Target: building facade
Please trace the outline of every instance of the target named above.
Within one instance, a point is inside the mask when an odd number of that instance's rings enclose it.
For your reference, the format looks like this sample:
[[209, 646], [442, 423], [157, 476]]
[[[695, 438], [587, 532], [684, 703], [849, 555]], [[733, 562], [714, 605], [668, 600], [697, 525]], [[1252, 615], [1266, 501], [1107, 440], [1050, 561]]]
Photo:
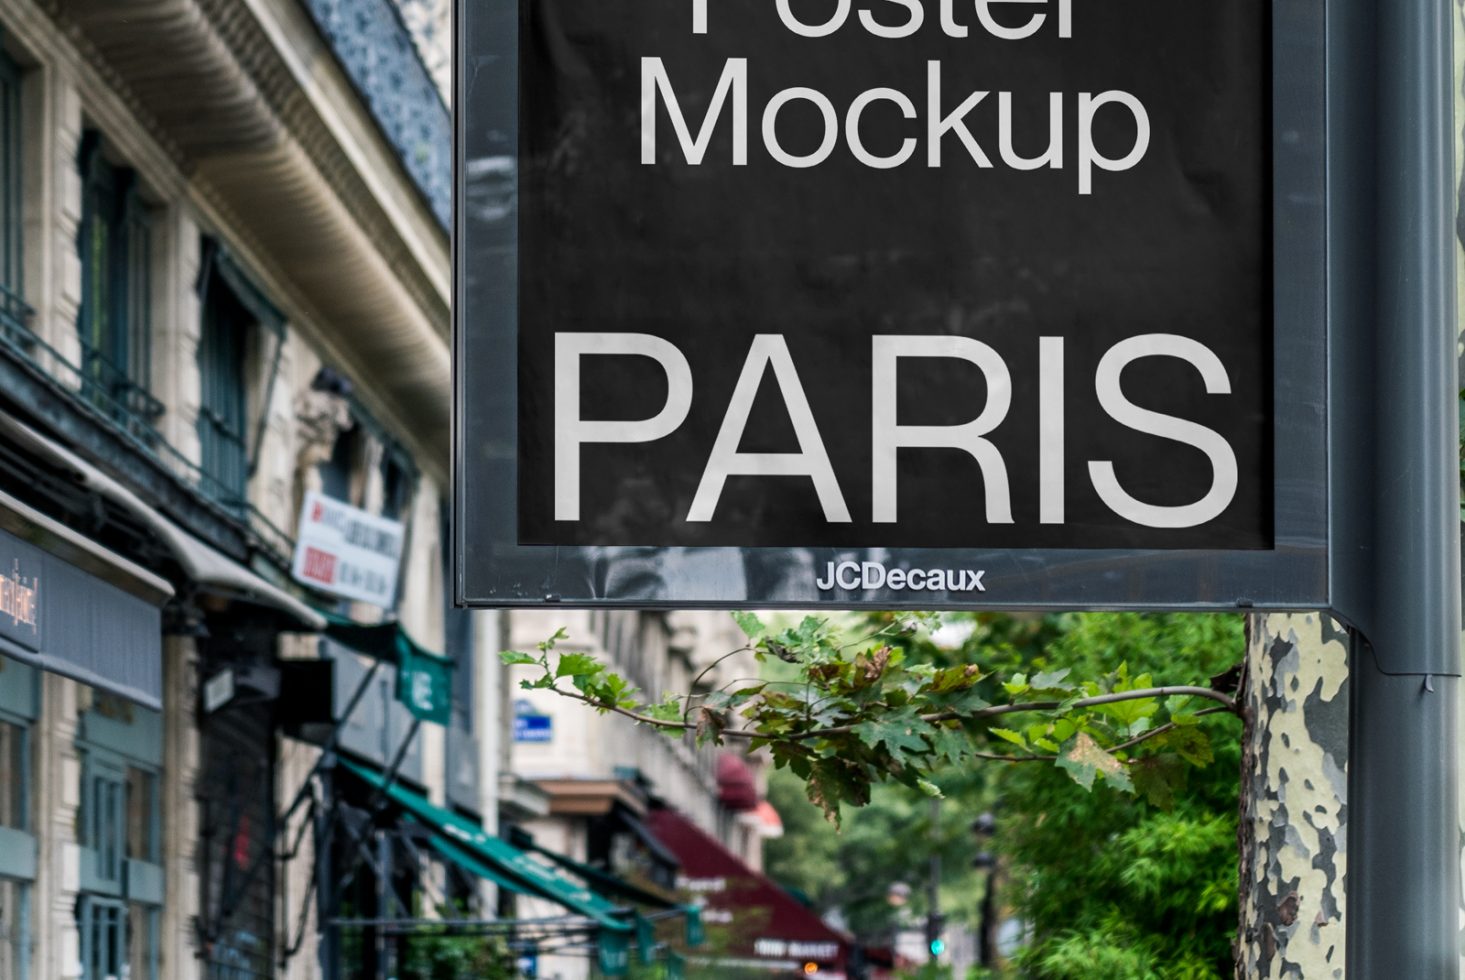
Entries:
[[[422, 935], [482, 937], [479, 976], [619, 974], [631, 958], [669, 955], [637, 930], [653, 920], [662, 937], [692, 916], [676, 897], [678, 861], [645, 828], [649, 808], [674, 807], [757, 868], [767, 823], [754, 815], [760, 766], [559, 703], [523, 704], [496, 654], [515, 638], [541, 638], [562, 624], [652, 692], [731, 678], [716, 652], [742, 645], [726, 615], [643, 613], [469, 613], [452, 608], [448, 546], [450, 130], [446, 91], [447, 5], [437, 0], [240, 0], [8, 0], [0, 6], [0, 980], [401, 977], [427, 975], [439, 950]], [[347, 543], [375, 549], [396, 579], [296, 545], [326, 511]], [[518, 740], [523, 717], [555, 715], [549, 741]]]
[[[340, 664], [314, 692], [328, 700], [369, 659], [324, 637], [328, 622], [385, 623], [456, 665], [448, 723], [420, 725], [406, 750], [420, 791], [476, 815], [493, 813], [497, 781], [479, 779], [480, 735], [498, 748], [472, 707], [501, 672], [476, 670], [475, 644], [496, 645], [494, 620], [451, 612], [445, 597], [444, 521], [449, 423], [446, 108], [390, 4], [168, 1], [144, 5], [16, 0], [0, 6], [0, 544], [7, 579], [0, 589], [0, 977], [10, 980], [341, 975], [321, 954], [311, 883], [318, 855], [288, 809], [324, 754], [311, 705], [297, 703], [292, 664]], [[314, 491], [401, 524], [400, 588], [374, 606], [291, 581], [293, 539], [306, 493]], [[402, 720], [378, 687], [359, 706], [384, 731]], [[344, 732], [338, 749], [368, 763], [384, 753]]]

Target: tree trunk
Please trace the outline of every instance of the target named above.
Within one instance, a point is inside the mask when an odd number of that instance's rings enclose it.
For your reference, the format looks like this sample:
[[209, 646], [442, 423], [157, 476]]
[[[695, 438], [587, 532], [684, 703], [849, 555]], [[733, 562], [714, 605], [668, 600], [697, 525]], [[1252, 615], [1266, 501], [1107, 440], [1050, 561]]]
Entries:
[[1344, 977], [1343, 911], [1346, 858], [1348, 708], [1346, 638], [1342, 628], [1326, 614], [1259, 615], [1248, 618], [1246, 669], [1241, 692], [1244, 716], [1239, 835], [1240, 898], [1236, 977], [1240, 980], [1318, 980]]

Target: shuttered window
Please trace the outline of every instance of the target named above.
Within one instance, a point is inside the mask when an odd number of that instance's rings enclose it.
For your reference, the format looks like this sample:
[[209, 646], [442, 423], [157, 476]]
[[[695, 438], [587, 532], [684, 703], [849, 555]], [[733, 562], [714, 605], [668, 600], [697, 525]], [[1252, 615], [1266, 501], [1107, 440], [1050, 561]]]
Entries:
[[135, 172], [111, 163], [103, 152], [98, 134], [91, 130], [83, 137], [79, 163], [83, 182], [82, 215], [78, 230], [78, 248], [82, 270], [82, 296], [78, 315], [84, 395], [99, 409], [141, 438], [152, 438], [152, 427], [163, 408], [148, 391], [151, 362], [151, 224], [147, 208], [137, 193]]
[[202, 451], [202, 467], [212, 495], [226, 503], [243, 506], [248, 473], [245, 371], [248, 333], [254, 319], [222, 276], [212, 275], [208, 279], [203, 300], [203, 319], [198, 358], [202, 381], [201, 404], [198, 428]]

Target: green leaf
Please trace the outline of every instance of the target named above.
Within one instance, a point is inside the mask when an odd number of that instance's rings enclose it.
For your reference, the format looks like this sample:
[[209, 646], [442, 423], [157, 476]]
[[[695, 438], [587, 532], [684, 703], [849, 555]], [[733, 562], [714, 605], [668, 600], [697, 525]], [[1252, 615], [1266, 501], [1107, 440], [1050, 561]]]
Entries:
[[739, 627], [749, 639], [756, 639], [766, 633], [766, 626], [754, 613], [742, 611], [734, 611], [732, 616]]
[[1063, 769], [1084, 789], [1091, 790], [1096, 776], [1100, 776], [1114, 788], [1133, 793], [1134, 787], [1123, 763], [1102, 747], [1087, 733], [1081, 732], [1063, 750], [1056, 759], [1056, 764]]
[[592, 676], [604, 670], [604, 666], [588, 654], [580, 653], [561, 654], [555, 674], [556, 677], [581, 677]]
[[530, 665], [539, 663], [539, 658], [532, 654], [520, 651], [504, 651], [499, 654], [501, 662], [506, 665]]
[[[661, 702], [645, 706], [640, 712], [658, 721], [673, 723], [680, 723], [682, 719], [683, 709], [680, 698], [674, 694], [668, 694]], [[679, 736], [680, 730], [674, 730]]]
[[927, 796], [933, 798], [944, 798], [942, 791], [939, 786], [925, 779], [918, 779], [917, 784], [918, 788]]
[[927, 723], [908, 720], [892, 720], [872, 719], [852, 726], [853, 732], [868, 745], [875, 747], [883, 744], [892, 755], [901, 760], [910, 755], [925, 755], [931, 750], [917, 728], [930, 728]]
[[929, 735], [935, 755], [949, 762], [955, 763], [966, 757], [970, 749], [970, 742], [965, 732], [959, 727], [936, 726]]
[[558, 641], [567, 638], [568, 634], [565, 628], [561, 627], [548, 639], [537, 644], [538, 649], [542, 652], [547, 652], [553, 649]]
[[1187, 765], [1177, 756], [1170, 753], [1138, 759], [1130, 765], [1130, 773], [1136, 790], [1147, 802], [1161, 810], [1170, 811], [1174, 806], [1176, 792], [1184, 786], [1188, 772]]
[[1003, 683], [1003, 688], [1010, 696], [1015, 697], [1028, 691], [1030, 688], [1027, 678], [1025, 674], [1020, 673], [1014, 675], [1011, 680]]
[[1040, 672], [1031, 679], [1030, 685], [1033, 690], [1041, 690], [1066, 689], [1064, 682], [1070, 673], [1070, 669], [1065, 668], [1054, 671]]
[[1155, 747], [1171, 750], [1187, 762], [1198, 767], [1203, 767], [1213, 762], [1214, 754], [1209, 736], [1202, 728], [1194, 726], [1185, 726], [1176, 728], [1154, 737], [1150, 741]]
[[990, 733], [1020, 747], [1027, 748], [1027, 743], [1022, 734], [1018, 732], [1008, 729], [996, 727], [987, 729]]
[[928, 683], [929, 693], [941, 694], [968, 689], [982, 680], [981, 668], [973, 663], [949, 668], [936, 670]]

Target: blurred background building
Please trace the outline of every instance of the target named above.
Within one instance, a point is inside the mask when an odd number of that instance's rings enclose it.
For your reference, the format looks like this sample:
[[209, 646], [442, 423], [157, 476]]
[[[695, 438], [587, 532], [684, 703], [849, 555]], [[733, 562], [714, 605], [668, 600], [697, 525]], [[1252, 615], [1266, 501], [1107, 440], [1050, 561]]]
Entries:
[[[417, 943], [428, 925], [510, 954], [509, 972], [567, 977], [621, 973], [632, 957], [656, 958], [703, 930], [677, 853], [651, 830], [655, 813], [672, 813], [706, 833], [755, 876], [763, 838], [778, 826], [762, 799], [758, 759], [704, 749], [513, 688], [496, 652], [569, 626], [572, 641], [611, 659], [649, 692], [720, 683], [748, 665], [713, 659], [740, 644], [725, 616], [662, 613], [472, 614], [452, 609], [448, 550], [450, 137], [447, 2], [436, 0], [4, 0], [0, 23], [0, 980], [407, 977], [448, 946]], [[758, 973], [804, 972], [783, 946]]]

